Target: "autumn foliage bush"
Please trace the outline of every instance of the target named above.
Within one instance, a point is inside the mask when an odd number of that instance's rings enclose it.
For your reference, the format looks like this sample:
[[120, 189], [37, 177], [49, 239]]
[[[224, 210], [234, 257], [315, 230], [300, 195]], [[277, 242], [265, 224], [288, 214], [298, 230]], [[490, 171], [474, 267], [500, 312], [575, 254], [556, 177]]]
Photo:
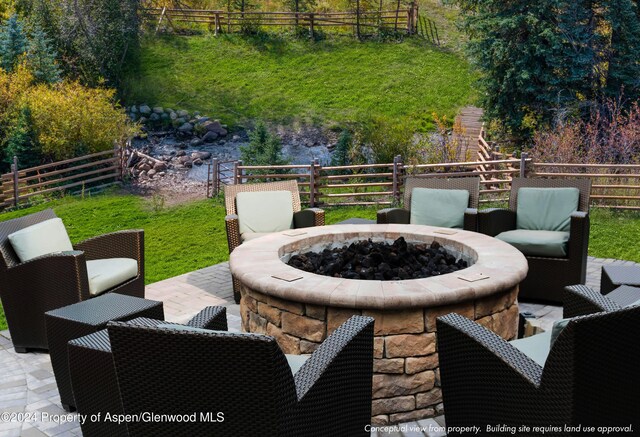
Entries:
[[625, 105], [618, 99], [607, 99], [596, 109], [592, 111], [590, 117], [585, 120], [577, 119], [557, 123], [554, 129], [539, 132], [535, 134], [533, 145], [530, 151], [535, 161], [542, 162], [600, 164], [608, 163], [623, 164], [640, 163], [640, 101]]
[[33, 143], [29, 146], [30, 153], [38, 156], [40, 162], [44, 162], [66, 159], [88, 153], [112, 149], [116, 143], [122, 142], [135, 133], [136, 127], [130, 123], [124, 111], [115, 100], [115, 90], [104, 88], [88, 88], [74, 81], [65, 80], [54, 84], [38, 83], [24, 62], [10, 73], [0, 69], [0, 148], [5, 159], [0, 168], [6, 172], [10, 158], [7, 154], [7, 146], [15, 136], [24, 132], [24, 112], [28, 112], [30, 139]]

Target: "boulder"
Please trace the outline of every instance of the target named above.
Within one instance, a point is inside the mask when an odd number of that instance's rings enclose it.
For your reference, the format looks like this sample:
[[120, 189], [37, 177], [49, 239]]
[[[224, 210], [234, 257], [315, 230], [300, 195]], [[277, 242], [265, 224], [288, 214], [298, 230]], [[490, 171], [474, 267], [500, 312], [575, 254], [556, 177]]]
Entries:
[[179, 128], [178, 126], [178, 131], [184, 133], [191, 133], [193, 130], [193, 125], [190, 123], [183, 123]]
[[131, 120], [135, 122], [136, 120], [137, 122], [138, 114], [133, 112], [132, 112], [131, 111], [128, 115]]
[[211, 143], [215, 141], [218, 137], [218, 135], [217, 133], [212, 131], [208, 131], [202, 138], [202, 141], [206, 143]]
[[190, 142], [190, 146], [193, 147], [198, 147], [202, 145], [204, 141], [198, 138], [193, 138]]
[[147, 105], [141, 105], [139, 108], [139, 112], [144, 115], [150, 115], [152, 112], [151, 108]]
[[164, 109], [161, 107], [154, 107], [153, 110], [153, 112], [157, 114], [161, 114], [164, 113]]
[[160, 116], [159, 114], [154, 112], [149, 116], [149, 120], [152, 122], [156, 122], [160, 120]]
[[187, 156], [181, 156], [178, 158], [178, 162], [184, 165], [188, 162], [191, 162], [191, 157]]
[[179, 117], [179, 118], [174, 119], [172, 122], [173, 127], [177, 128], [186, 123], [186, 119], [184, 118]]
[[178, 116], [185, 119], [189, 117], [189, 112], [185, 110], [178, 110], [177, 112]]
[[171, 120], [176, 120], [178, 117], [177, 113], [175, 112], [170, 112], [169, 115]]
[[160, 116], [161, 120], [166, 122], [170, 120], [169, 114], [165, 113], [162, 113]]
[[219, 121], [217, 120], [213, 120], [215, 121], [207, 121], [202, 124], [202, 125], [207, 131], [214, 132], [220, 136], [224, 136], [227, 135], [227, 130], [223, 128]]
[[203, 123], [210, 120], [209, 117], [203, 116], [202, 117], [198, 117], [197, 119], [197, 123], [203, 124], [201, 123]]
[[180, 150], [176, 152], [175, 156], [177, 157], [181, 157], [186, 155], [186, 152], [184, 150]]
[[147, 172], [147, 175], [151, 178], [157, 173], [156, 170], [152, 169]]
[[164, 111], [165, 113], [169, 114], [175, 112], [173, 109], [169, 108], [165, 108]]
[[202, 161], [207, 160], [211, 158], [211, 153], [209, 152], [193, 152], [191, 155], [191, 156], [194, 160], [197, 159], [204, 160]]
[[141, 124], [144, 124], [149, 120], [145, 117], [143, 116], [138, 120]]
[[136, 105], [134, 105], [130, 107], [130, 112], [133, 113], [138, 113], [138, 109]]
[[144, 163], [137, 166], [140, 171], [146, 172], [152, 169], [151, 165], [147, 164], [148, 163]]
[[159, 162], [154, 165], [152, 170], [156, 172], [161, 172], [166, 170], [167, 168], [167, 167], [166, 163], [162, 162]]
[[192, 161], [193, 166], [194, 165], [199, 166], [203, 165], [203, 161], [201, 159], [197, 158]]
[[193, 166], [193, 162], [189, 160], [190, 161], [187, 161], [183, 163], [184, 167], [189, 168], [191, 168]]

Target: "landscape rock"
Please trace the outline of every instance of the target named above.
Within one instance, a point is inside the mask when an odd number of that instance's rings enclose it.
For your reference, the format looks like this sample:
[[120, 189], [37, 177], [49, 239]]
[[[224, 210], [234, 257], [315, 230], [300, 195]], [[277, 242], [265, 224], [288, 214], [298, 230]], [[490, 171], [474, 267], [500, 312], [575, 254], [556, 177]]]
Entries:
[[185, 110], [178, 110], [177, 112], [178, 116], [185, 119], [189, 117], [189, 112]]
[[178, 158], [178, 162], [184, 165], [186, 162], [190, 162], [191, 160], [192, 159], [188, 156], [183, 155]]
[[197, 147], [203, 144], [204, 141], [201, 139], [197, 138], [193, 138], [190, 142], [190, 146], [193, 147]]
[[223, 128], [219, 121], [217, 120], [213, 120], [215, 121], [207, 121], [202, 124], [202, 125], [207, 131], [214, 132], [219, 135], [222, 136], [226, 136], [227, 134], [227, 130]]
[[177, 130], [183, 133], [189, 133], [193, 131], [193, 125], [190, 123], [183, 123]]
[[186, 123], [186, 119], [181, 117], [179, 117], [172, 121], [172, 125], [177, 128], [185, 123]]
[[207, 160], [211, 158], [211, 153], [209, 152], [193, 152], [191, 155], [193, 159], [196, 159]]
[[199, 166], [203, 165], [203, 161], [201, 159], [197, 158], [192, 161], [193, 165]]
[[159, 114], [154, 112], [150, 115], [149, 120], [153, 122], [156, 122], [160, 120], [160, 116]]
[[145, 117], [140, 117], [138, 121], [142, 124], [144, 125], [147, 121], [148, 119]]
[[216, 132], [210, 131], [209, 131], [202, 137], [202, 141], [206, 143], [211, 143], [215, 141], [218, 137], [219, 136]]
[[147, 174], [149, 177], [153, 177], [157, 172], [154, 169], [150, 169], [147, 173]]
[[166, 170], [167, 168], [167, 167], [166, 163], [163, 162], [159, 162], [154, 165], [153, 170], [157, 172], [161, 172]]
[[138, 113], [138, 109], [136, 105], [134, 105], [130, 107], [130, 112], [133, 113]]
[[139, 164], [138, 169], [145, 172], [151, 170], [152, 167], [148, 164], [146, 163], [144, 163], [140, 165]]
[[176, 152], [175, 156], [177, 157], [181, 157], [186, 155], [186, 152], [184, 150], [180, 150]]
[[139, 112], [144, 115], [150, 115], [152, 112], [151, 108], [147, 105], [143, 105], [139, 107]]
[[164, 109], [161, 107], [154, 107], [153, 110], [154, 113], [158, 114], [162, 114], [164, 113]]
[[169, 115], [171, 120], [176, 120], [178, 117], [177, 113], [175, 112], [170, 112]]

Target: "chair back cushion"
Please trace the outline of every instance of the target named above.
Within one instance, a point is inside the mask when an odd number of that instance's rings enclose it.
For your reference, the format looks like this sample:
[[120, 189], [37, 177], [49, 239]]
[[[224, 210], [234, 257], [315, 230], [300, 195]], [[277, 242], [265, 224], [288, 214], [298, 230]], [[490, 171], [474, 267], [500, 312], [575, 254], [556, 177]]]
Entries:
[[567, 257], [567, 245], [570, 236], [569, 232], [518, 229], [516, 230], [503, 232], [494, 237], [510, 244], [520, 250], [524, 255], [529, 256], [558, 257]]
[[89, 286], [89, 292], [91, 296], [96, 296], [114, 287], [134, 278], [138, 275], [138, 264], [135, 259], [125, 258], [109, 258], [107, 259], [90, 260], [86, 262]]
[[266, 191], [264, 192], [239, 192], [236, 197], [236, 202], [240, 233], [250, 232], [255, 233], [264, 233], [277, 232], [292, 228], [293, 222], [293, 205], [291, 191]]
[[21, 262], [25, 262], [31, 259], [44, 255], [57, 252], [72, 251], [73, 247], [67, 233], [61, 218], [53, 218], [22, 229], [9, 235], [8, 238], [14, 250]]
[[425, 225], [450, 228], [462, 228], [464, 223], [464, 215], [469, 203], [469, 192], [465, 190], [435, 189], [423, 188], [414, 188], [411, 197], [410, 220], [411, 224]]
[[537, 188], [523, 187], [518, 190], [516, 224], [516, 229], [555, 231], [559, 231], [568, 232], [570, 228], [570, 217], [572, 213], [578, 210], [578, 204], [580, 195], [580, 191], [576, 188], [571, 187], [565, 188]]

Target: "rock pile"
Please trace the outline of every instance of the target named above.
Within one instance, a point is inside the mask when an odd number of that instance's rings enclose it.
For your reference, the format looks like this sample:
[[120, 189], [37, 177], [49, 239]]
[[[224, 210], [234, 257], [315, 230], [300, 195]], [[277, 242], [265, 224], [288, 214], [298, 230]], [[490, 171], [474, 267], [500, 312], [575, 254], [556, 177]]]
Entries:
[[384, 242], [374, 242], [370, 239], [352, 243], [348, 246], [326, 249], [319, 253], [311, 252], [292, 256], [289, 261], [289, 265], [302, 270], [322, 275], [351, 279], [378, 280], [398, 280], [423, 278], [450, 273], [463, 269], [468, 266], [466, 261], [457, 258], [437, 242], [426, 244], [409, 244], [402, 236], [391, 244]]
[[205, 161], [211, 158], [211, 152], [194, 152], [188, 155], [184, 150], [180, 150], [170, 155], [163, 156], [159, 159], [155, 158], [136, 150], [131, 150], [127, 158], [127, 166], [134, 177], [141, 179], [160, 177], [165, 176], [168, 170], [175, 170], [191, 168], [190, 167], [203, 165]]

